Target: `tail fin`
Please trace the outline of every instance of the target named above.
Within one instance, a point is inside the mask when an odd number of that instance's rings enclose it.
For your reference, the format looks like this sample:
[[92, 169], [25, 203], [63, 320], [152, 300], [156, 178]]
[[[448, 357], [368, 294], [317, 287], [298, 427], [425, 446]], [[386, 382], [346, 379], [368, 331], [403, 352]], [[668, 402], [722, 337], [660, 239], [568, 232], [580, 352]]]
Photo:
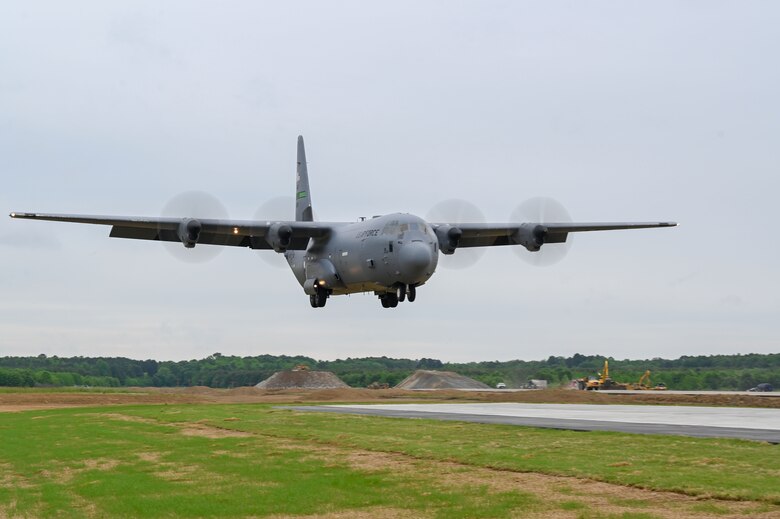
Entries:
[[296, 221], [313, 221], [313, 212], [310, 192], [305, 152], [303, 137], [299, 135], [297, 143], [296, 194]]

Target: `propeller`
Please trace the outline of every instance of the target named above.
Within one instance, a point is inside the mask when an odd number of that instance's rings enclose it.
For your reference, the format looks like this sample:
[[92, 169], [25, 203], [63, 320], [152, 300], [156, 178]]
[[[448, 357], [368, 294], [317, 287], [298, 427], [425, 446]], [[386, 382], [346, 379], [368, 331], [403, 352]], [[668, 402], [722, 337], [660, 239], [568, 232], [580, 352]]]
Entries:
[[[268, 200], [258, 208], [254, 215], [254, 220], [259, 221], [287, 221], [294, 220], [295, 216], [295, 199], [291, 196], [279, 196]], [[255, 252], [269, 265], [279, 268], [287, 268], [287, 263], [283, 254], [276, 253], [272, 250], [264, 249], [259, 249]]]
[[[170, 199], [163, 208], [161, 215], [165, 217], [203, 219], [228, 219], [227, 209], [213, 196], [201, 191], [188, 191], [179, 194]], [[214, 245], [196, 245], [191, 248], [186, 248], [182, 242], [166, 242], [162, 242], [166, 249], [171, 255], [184, 262], [191, 263], [201, 263], [211, 260], [221, 252], [222, 247]], [[197, 229], [197, 223], [193, 222], [190, 226]]]
[[[573, 221], [563, 205], [551, 198], [543, 197], [534, 197], [523, 202], [512, 212], [511, 221], [515, 223], [568, 223]], [[539, 251], [531, 252], [520, 246], [512, 248], [525, 261], [534, 266], [549, 266], [558, 262], [564, 258], [570, 248], [572, 237], [570, 233], [565, 243], [551, 243], [542, 245]]]
[[[485, 223], [486, 220], [481, 210], [473, 204], [465, 200], [459, 199], [449, 199], [438, 203], [429, 211], [426, 217], [427, 221], [433, 223], [446, 223], [450, 224], [471, 223]], [[475, 265], [485, 252], [484, 248], [458, 248], [452, 255], [442, 254], [439, 259], [439, 266], [454, 269], [463, 269]]]

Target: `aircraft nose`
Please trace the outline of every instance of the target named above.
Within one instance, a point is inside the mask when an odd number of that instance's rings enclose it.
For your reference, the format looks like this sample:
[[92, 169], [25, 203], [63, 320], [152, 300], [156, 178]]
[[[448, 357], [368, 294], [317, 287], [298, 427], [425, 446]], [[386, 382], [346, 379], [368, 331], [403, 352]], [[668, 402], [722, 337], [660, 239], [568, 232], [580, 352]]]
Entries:
[[400, 253], [401, 267], [404, 274], [414, 277], [424, 273], [429, 270], [432, 260], [431, 250], [422, 242], [412, 242], [404, 245], [401, 249]]

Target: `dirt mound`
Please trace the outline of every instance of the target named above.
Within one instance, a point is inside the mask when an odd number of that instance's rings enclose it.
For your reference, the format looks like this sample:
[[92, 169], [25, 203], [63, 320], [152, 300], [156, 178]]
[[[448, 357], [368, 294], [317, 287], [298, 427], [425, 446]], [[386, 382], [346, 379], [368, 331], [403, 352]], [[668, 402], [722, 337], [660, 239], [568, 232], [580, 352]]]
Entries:
[[396, 387], [398, 389], [490, 389], [487, 385], [478, 381], [453, 372], [439, 371], [417, 370], [411, 375], [399, 383]]
[[334, 374], [330, 372], [321, 371], [299, 370], [292, 370], [288, 371], [281, 371], [276, 373], [267, 379], [254, 386], [261, 389], [290, 389], [294, 388], [311, 389], [326, 389], [349, 388], [349, 386], [342, 381]]

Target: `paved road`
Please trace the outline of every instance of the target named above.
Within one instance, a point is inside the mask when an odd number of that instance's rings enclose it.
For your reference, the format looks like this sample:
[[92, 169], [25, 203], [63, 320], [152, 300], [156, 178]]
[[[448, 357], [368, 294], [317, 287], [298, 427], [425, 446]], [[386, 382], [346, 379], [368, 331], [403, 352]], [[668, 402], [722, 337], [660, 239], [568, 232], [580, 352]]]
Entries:
[[583, 431], [613, 431], [648, 434], [661, 434], [709, 437], [736, 438], [780, 443], [780, 410], [774, 409], [666, 406], [552, 404], [501, 403], [478, 403], [472, 404], [413, 404], [298, 406], [285, 408], [306, 411], [329, 412], [407, 418], [416, 418], [498, 424], [504, 424]]

